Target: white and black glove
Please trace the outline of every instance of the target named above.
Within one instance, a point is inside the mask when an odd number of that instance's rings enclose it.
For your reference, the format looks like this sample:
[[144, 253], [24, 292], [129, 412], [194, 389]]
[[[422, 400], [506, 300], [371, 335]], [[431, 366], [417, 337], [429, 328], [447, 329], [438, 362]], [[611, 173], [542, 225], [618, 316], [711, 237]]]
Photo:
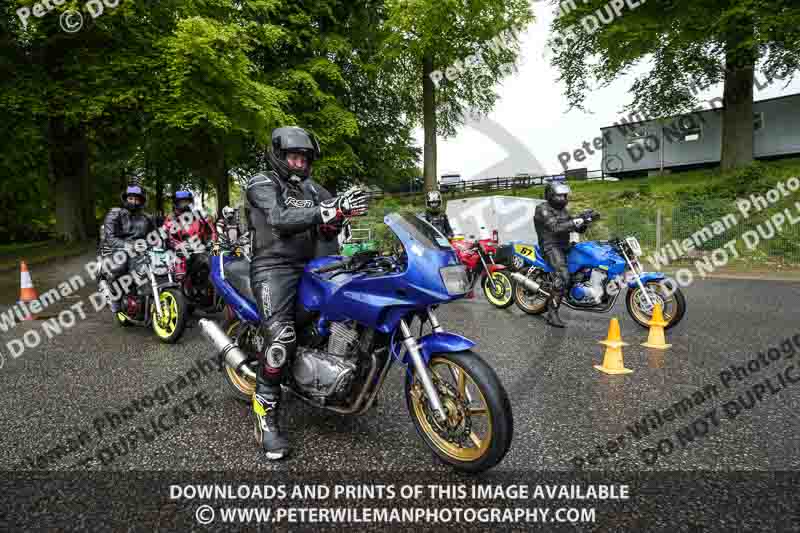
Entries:
[[577, 229], [584, 225], [585, 221], [586, 222], [584, 218], [579, 218], [581, 217], [573, 219], [573, 223]]
[[320, 204], [323, 224], [326, 224], [340, 220], [345, 217], [358, 216], [366, 214], [368, 205], [368, 199], [364, 191], [357, 187], [353, 187], [341, 195], [332, 199], [323, 201]]

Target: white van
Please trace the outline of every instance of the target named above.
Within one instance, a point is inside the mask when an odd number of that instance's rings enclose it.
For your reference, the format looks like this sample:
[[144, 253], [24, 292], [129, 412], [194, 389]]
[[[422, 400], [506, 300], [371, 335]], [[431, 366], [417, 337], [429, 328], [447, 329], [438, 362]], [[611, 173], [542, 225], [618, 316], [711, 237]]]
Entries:
[[462, 179], [460, 173], [449, 173], [441, 175], [439, 182], [439, 188], [441, 192], [446, 192], [452, 189], [456, 188], [461, 185]]
[[[534, 219], [536, 207], [546, 201], [539, 199], [495, 195], [483, 197], [447, 200], [446, 213], [455, 235], [462, 236], [467, 240], [475, 240], [492, 238], [497, 230], [497, 238], [500, 244], [517, 243], [538, 244], [538, 237], [535, 230]], [[572, 232], [571, 241], [580, 242], [580, 234]]]

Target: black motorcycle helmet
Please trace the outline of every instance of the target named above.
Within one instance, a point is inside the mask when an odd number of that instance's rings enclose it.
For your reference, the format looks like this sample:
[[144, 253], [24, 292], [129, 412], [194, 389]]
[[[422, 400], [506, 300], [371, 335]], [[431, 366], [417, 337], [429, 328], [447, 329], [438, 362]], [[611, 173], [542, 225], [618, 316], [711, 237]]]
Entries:
[[546, 201], [555, 209], [562, 209], [566, 207], [569, 201], [569, 195], [571, 192], [570, 187], [565, 183], [548, 183], [545, 188], [544, 195]]
[[435, 214], [439, 213], [442, 205], [442, 200], [440, 192], [436, 190], [432, 191], [429, 191], [426, 196], [426, 208], [430, 213]]
[[[121, 195], [121, 200], [124, 208], [130, 211], [137, 211], [145, 207], [146, 201], [146, 194], [142, 187], [138, 185], [129, 185]], [[139, 202], [133, 201], [129, 201], [129, 197], [139, 198]]]
[[192, 192], [188, 190], [177, 190], [173, 195], [173, 210], [178, 214], [191, 211], [194, 204], [194, 197]]
[[[273, 130], [271, 144], [268, 151], [269, 164], [282, 180], [286, 181], [290, 180], [298, 182], [311, 177], [312, 163], [320, 157], [320, 147], [315, 137], [302, 128], [296, 127], [283, 127]], [[305, 167], [292, 166], [288, 161], [290, 154], [305, 154]]]

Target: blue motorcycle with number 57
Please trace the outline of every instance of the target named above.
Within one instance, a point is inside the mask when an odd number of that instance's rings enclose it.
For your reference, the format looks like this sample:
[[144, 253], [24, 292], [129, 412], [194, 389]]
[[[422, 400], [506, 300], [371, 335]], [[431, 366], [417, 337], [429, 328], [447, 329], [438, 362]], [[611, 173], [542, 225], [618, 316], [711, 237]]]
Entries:
[[[513, 436], [513, 419], [508, 395], [493, 369], [473, 349], [475, 342], [444, 330], [434, 313], [437, 306], [463, 297], [469, 289], [467, 273], [447, 239], [427, 222], [413, 215], [390, 214], [383, 220], [397, 238], [394, 255], [384, 257], [376, 252], [362, 252], [349, 257], [323, 257], [311, 261], [306, 267], [298, 288], [296, 323], [299, 347], [282, 384], [292, 393], [311, 405], [344, 415], [365, 414], [374, 403], [394, 362], [405, 366], [405, 399], [413, 424], [422, 439], [442, 461], [464, 472], [481, 472], [498, 464], [508, 452]], [[212, 259], [211, 280], [226, 303], [228, 319], [222, 328], [209, 320], [200, 320], [202, 330], [219, 351], [226, 381], [237, 398], [250, 403], [259, 366], [256, 354], [262, 352], [265, 343], [259, 329], [259, 314], [249, 282], [249, 260], [223, 255]], [[419, 336], [412, 333], [413, 320], [419, 320]], [[432, 332], [422, 336], [424, 324], [429, 324]], [[260, 444], [259, 425], [255, 424], [256, 439]]]
[[[661, 304], [664, 319], [667, 323], [665, 329], [673, 328], [680, 322], [686, 311], [685, 297], [675, 281], [658, 272], [644, 272], [638, 259], [642, 254], [641, 247], [635, 236], [622, 239], [582, 242], [574, 244], [567, 253], [567, 265], [571, 278], [562, 304], [574, 310], [604, 313], [613, 308], [623, 288], [628, 287], [625, 299], [627, 309], [634, 321], [643, 327], [648, 328], [656, 304]], [[515, 271], [510, 275], [514, 281], [514, 299], [518, 307], [527, 314], [537, 315], [546, 311], [548, 298], [555, 279], [553, 269], [544, 259], [541, 251], [537, 245], [512, 244], [507, 246], [511, 251], [500, 250], [511, 257], [511, 262]], [[579, 215], [589, 222], [600, 217], [594, 210]]]

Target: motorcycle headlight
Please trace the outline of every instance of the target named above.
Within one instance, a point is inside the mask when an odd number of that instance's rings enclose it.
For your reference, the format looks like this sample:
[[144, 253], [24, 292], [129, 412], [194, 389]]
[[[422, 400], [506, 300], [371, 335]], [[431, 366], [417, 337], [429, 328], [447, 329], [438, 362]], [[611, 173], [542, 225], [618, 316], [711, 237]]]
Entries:
[[466, 293], [469, 285], [466, 269], [464, 265], [457, 265], [440, 268], [440, 273], [445, 286], [449, 295], [461, 295]]
[[628, 237], [625, 241], [627, 245], [630, 249], [634, 256], [638, 257], [642, 255], [642, 250], [639, 241], [634, 237]]

